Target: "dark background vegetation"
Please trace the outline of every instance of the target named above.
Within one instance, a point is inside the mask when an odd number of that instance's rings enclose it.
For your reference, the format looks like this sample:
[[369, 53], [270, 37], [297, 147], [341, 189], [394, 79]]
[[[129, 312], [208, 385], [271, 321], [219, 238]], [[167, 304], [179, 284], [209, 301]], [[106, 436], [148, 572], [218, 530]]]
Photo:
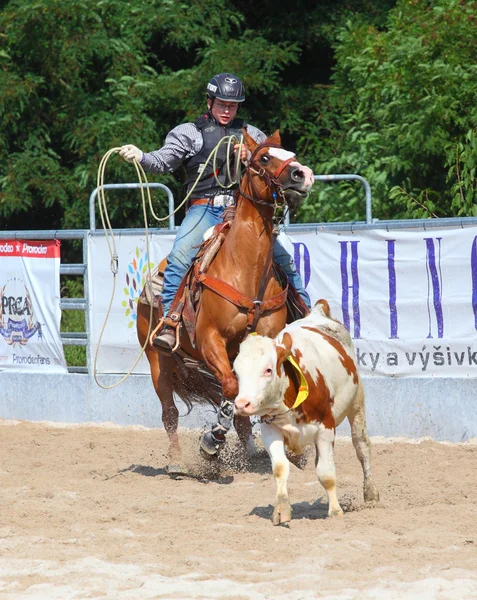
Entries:
[[[370, 182], [373, 194], [373, 216], [380, 219], [431, 216], [475, 216], [475, 169], [477, 157], [477, 2], [466, 0], [334, 0], [297, 0], [290, 4], [267, 0], [215, 0], [182, 2], [175, 0], [11, 0], [0, 4], [0, 229], [88, 228], [88, 197], [95, 186], [99, 161], [108, 149], [130, 142], [147, 151], [160, 147], [168, 131], [177, 124], [195, 118], [205, 107], [205, 85], [213, 74], [228, 70], [242, 77], [249, 93], [241, 115], [270, 134], [277, 127], [282, 133], [284, 146], [297, 151], [299, 158], [317, 173], [358, 173]], [[317, 184], [297, 217], [306, 221], [363, 220], [365, 215], [363, 192], [357, 182], [337, 185]], [[142, 225], [139, 195], [119, 193], [107, 197], [114, 225], [122, 227]], [[111, 159], [106, 176], [107, 182], [135, 181], [136, 171], [118, 158]], [[164, 196], [156, 195], [156, 211], [162, 216], [167, 213]], [[173, 176], [150, 177], [178, 189]]]
[[[279, 127], [284, 147], [295, 150], [301, 161], [311, 166], [316, 174], [356, 173], [370, 181], [373, 195], [373, 216], [378, 219], [459, 216], [476, 216], [477, 110], [477, 2], [466, 0], [297, 0], [291, 3], [278, 3], [274, 0], [189, 0], [0, 0], [0, 229], [72, 229], [89, 227], [88, 199], [95, 186], [100, 158], [110, 149], [130, 142], [149, 152], [161, 146], [168, 131], [181, 122], [195, 119], [205, 106], [205, 85], [216, 72], [231, 71], [245, 80], [248, 96], [240, 115], [269, 134]], [[316, 184], [296, 219], [311, 222], [365, 220], [364, 194], [358, 182]], [[108, 206], [114, 227], [144, 226], [139, 193], [109, 193]], [[108, 164], [106, 183], [136, 181], [135, 169], [114, 156]], [[84, 331], [84, 313], [72, 310], [63, 316], [62, 330]], [[83, 296], [81, 278], [62, 278], [62, 296]], [[65, 242], [62, 248], [63, 259], [81, 262], [81, 243]], [[68, 364], [86, 364], [83, 347], [66, 347]], [[165, 183], [179, 196], [179, 185], [171, 175], [150, 176], [150, 180]], [[164, 195], [154, 195], [155, 211], [162, 217], [168, 213]]]

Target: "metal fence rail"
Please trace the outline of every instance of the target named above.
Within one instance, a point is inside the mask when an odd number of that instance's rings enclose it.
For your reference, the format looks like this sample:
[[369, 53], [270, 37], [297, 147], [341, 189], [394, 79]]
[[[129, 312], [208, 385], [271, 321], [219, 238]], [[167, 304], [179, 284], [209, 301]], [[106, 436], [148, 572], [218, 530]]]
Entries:
[[[173, 212], [174, 210], [174, 198], [171, 190], [163, 184], [157, 183], [148, 183], [148, 187], [152, 189], [162, 189], [166, 194], [168, 199], [169, 221], [169, 230], [174, 230], [175, 226], [175, 221]], [[96, 198], [98, 194], [98, 188], [95, 188], [92, 192], [89, 199], [90, 230], [94, 232], [96, 229], [96, 213], [95, 209], [96, 203]], [[139, 189], [143, 187], [140, 183], [125, 183], [121, 184], [104, 184], [104, 190], [114, 190]]]
[[[95, 204], [98, 189], [94, 188], [89, 200], [90, 229], [72, 230], [0, 231], [0, 236], [4, 239], [47, 240], [82, 240], [82, 263], [61, 263], [60, 268], [60, 276], [83, 276], [84, 298], [61, 298], [60, 303], [61, 310], [79, 310], [85, 312], [85, 332], [60, 332], [63, 345], [86, 347], [86, 367], [71, 366], [67, 369], [71, 372], [91, 372], [89, 345], [90, 324], [89, 319], [90, 294], [88, 287], [88, 271], [87, 242], [89, 236], [103, 236], [105, 231], [96, 229]], [[286, 224], [285, 232], [312, 231], [316, 233], [330, 231], [356, 231], [366, 229], [385, 229], [389, 231], [403, 229], [418, 229], [427, 230], [442, 227], [454, 227], [463, 228], [477, 224], [477, 217], [436, 219], [391, 220], [387, 221], [373, 220], [371, 190], [368, 182], [360, 175], [316, 175], [314, 180], [326, 182], [346, 180], [356, 180], [361, 183], [365, 192], [366, 210], [366, 221], [325, 223]], [[169, 234], [176, 231], [174, 216], [172, 213], [169, 219], [169, 228], [149, 228], [150, 233], [159, 234]], [[163, 189], [167, 193], [169, 213], [174, 211], [174, 199], [171, 191], [167, 186], [157, 183], [151, 183], [149, 187]], [[114, 229], [116, 235], [145, 235], [145, 228], [130, 228], [126, 229]], [[142, 186], [138, 183], [128, 184], [108, 184], [103, 187], [112, 190], [138, 189]]]

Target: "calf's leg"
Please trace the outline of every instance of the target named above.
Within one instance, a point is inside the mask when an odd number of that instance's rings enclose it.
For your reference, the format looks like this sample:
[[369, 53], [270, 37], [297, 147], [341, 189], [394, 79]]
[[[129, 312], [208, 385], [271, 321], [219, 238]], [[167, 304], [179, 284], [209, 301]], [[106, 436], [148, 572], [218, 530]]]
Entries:
[[363, 488], [364, 498], [365, 502], [379, 501], [379, 492], [372, 478], [371, 469], [371, 444], [366, 429], [366, 422], [364, 398], [364, 393], [361, 381], [359, 387], [355, 400], [348, 415], [348, 419], [351, 427], [352, 440], [358, 459], [362, 466], [364, 478]]
[[316, 447], [317, 453], [317, 459], [316, 470], [319, 481], [326, 490], [329, 504], [328, 516], [342, 516], [343, 512], [338, 501], [336, 491], [336, 472], [334, 460], [334, 450], [335, 430], [326, 428], [320, 423], [317, 435]]
[[261, 427], [262, 441], [271, 459], [273, 472], [277, 486], [276, 501], [272, 521], [274, 525], [278, 525], [282, 523], [288, 523], [291, 519], [291, 506], [289, 500], [287, 488], [287, 483], [290, 467], [289, 462], [286, 456], [283, 436], [279, 429], [272, 425], [262, 423]]

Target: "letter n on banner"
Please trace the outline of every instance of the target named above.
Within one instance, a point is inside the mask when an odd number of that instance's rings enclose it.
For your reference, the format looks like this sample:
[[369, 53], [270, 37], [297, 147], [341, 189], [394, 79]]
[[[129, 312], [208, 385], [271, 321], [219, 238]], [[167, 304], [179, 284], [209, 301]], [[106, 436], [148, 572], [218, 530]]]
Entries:
[[474, 317], [474, 326], [477, 331], [477, 237], [475, 237], [472, 244], [471, 253], [471, 265], [472, 287], [472, 305]]
[[437, 255], [434, 243], [434, 238], [424, 238], [426, 245], [426, 266], [428, 281], [428, 296], [427, 300], [428, 314], [429, 332], [427, 338], [433, 338], [432, 331], [432, 317], [430, 305], [431, 301], [431, 292], [432, 294], [432, 299], [437, 325], [437, 338], [443, 338], [444, 334], [444, 327], [442, 303], [442, 290], [441, 259], [441, 242], [442, 238], [435, 238], [438, 244]]
[[[352, 295], [353, 327], [353, 332], [352, 337], [356, 339], [360, 339], [360, 319], [359, 296], [358, 256], [358, 245], [359, 241], [345, 241], [339, 242], [341, 247], [340, 268], [341, 272], [342, 292], [342, 301], [343, 323], [347, 329], [351, 332], [350, 323], [349, 300], [349, 293], [351, 289]], [[348, 268], [350, 269], [351, 277], [351, 285], [349, 282]], [[350, 246], [350, 259], [348, 255], [348, 243]]]
[[395, 258], [395, 244], [396, 240], [386, 240], [387, 244], [387, 259], [388, 275], [389, 297], [390, 323], [390, 339], [398, 339], [398, 320], [396, 294], [396, 281]]

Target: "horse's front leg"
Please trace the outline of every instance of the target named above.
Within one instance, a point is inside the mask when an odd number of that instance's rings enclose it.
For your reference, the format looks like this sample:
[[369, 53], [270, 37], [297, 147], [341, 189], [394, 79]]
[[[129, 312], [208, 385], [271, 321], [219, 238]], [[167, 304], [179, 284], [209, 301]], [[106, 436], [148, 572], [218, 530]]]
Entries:
[[222, 388], [222, 398], [219, 406], [217, 423], [207, 432], [201, 437], [201, 448], [207, 455], [212, 457], [217, 455], [220, 449], [225, 444], [225, 437], [232, 426], [234, 413], [234, 400], [238, 392], [238, 382], [232, 370], [226, 348], [226, 342], [217, 331], [210, 331], [202, 337], [206, 341], [202, 344], [200, 349], [203, 358], [209, 369], [217, 378], [221, 384]]

